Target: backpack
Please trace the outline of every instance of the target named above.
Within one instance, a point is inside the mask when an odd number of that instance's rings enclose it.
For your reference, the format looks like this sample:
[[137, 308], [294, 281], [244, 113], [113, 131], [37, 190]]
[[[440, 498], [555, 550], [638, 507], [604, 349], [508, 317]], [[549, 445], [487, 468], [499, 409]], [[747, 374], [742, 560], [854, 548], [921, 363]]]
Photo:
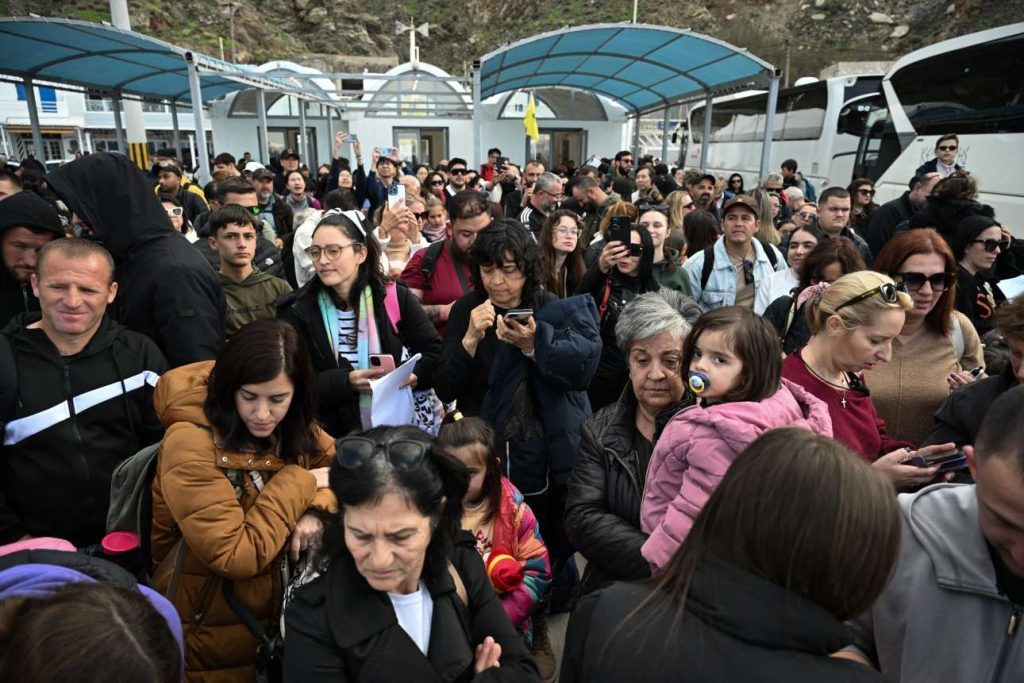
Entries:
[[[701, 276], [701, 292], [705, 289], [714, 268], [715, 259], [714, 252], [714, 244], [704, 249], [704, 259]], [[773, 268], [777, 267], [778, 258], [774, 249], [768, 244], [759, 238], [755, 238], [761, 245], [765, 252], [767, 257]]]
[[128, 531], [136, 533], [139, 538], [141, 561], [144, 568], [150, 567], [150, 547], [153, 509], [152, 492], [152, 485], [156, 472], [157, 459], [161, 443], [157, 442], [142, 449], [119, 464], [114, 470], [111, 477], [110, 500], [107, 517], [106, 529], [108, 533], [116, 531]]

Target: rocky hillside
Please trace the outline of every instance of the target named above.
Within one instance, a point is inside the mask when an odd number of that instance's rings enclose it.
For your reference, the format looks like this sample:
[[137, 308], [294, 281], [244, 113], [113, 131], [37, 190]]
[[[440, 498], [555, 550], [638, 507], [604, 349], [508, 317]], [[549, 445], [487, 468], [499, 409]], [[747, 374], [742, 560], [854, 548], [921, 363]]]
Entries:
[[[408, 59], [407, 37], [394, 34], [396, 21], [430, 23], [430, 38], [419, 39], [421, 58], [460, 76], [473, 58], [489, 52], [504, 43], [565, 26], [630, 20], [633, 3], [629, 0], [518, 0], [510, 3], [504, 0], [398, 0], [386, 4], [337, 0], [236, 0], [237, 56], [241, 62], [258, 63], [273, 59], [303, 60], [331, 55], [370, 56], [369, 65], [395, 63]], [[710, 0], [685, 4], [674, 0], [639, 0], [639, 22], [693, 29], [739, 45], [781, 67], [785, 62], [786, 42], [790, 47], [791, 78], [817, 74], [824, 66], [837, 61], [891, 60], [917, 47], [957, 35], [1024, 20], [1024, 0]], [[224, 38], [226, 54], [230, 55], [227, 0], [128, 0], [134, 29], [170, 42], [215, 55], [219, 54], [219, 39]], [[0, 0], [0, 12], [6, 15], [66, 16], [94, 21], [109, 20], [109, 0]]]

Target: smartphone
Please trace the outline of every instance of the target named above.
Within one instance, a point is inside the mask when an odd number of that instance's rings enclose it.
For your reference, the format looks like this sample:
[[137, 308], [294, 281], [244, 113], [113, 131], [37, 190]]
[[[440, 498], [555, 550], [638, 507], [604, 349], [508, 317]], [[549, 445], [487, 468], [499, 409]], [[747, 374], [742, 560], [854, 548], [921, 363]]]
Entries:
[[532, 309], [511, 309], [504, 316], [505, 320], [513, 320], [518, 323], [526, 325], [528, 321], [534, 314]]
[[359, 139], [357, 135], [353, 134], [349, 134], [347, 138], [348, 143], [353, 145], [359, 142]]
[[632, 221], [629, 216], [613, 216], [610, 220], [610, 227], [608, 235], [608, 242], [618, 241], [625, 245], [631, 244], [631, 235]]
[[499, 157], [495, 164], [495, 168], [499, 173], [503, 170], [505, 165], [508, 163], [508, 157]]
[[395, 362], [393, 357], [389, 354], [371, 354], [369, 357], [370, 364], [372, 369], [379, 369], [384, 370], [387, 374], [395, 370]]
[[966, 456], [962, 451], [958, 450], [952, 453], [942, 454], [936, 454], [928, 456], [914, 456], [908, 460], [910, 463], [918, 467], [932, 467], [939, 466], [939, 472], [944, 472], [954, 470], [967, 468], [968, 464]]
[[388, 187], [388, 205], [389, 209], [393, 210], [405, 207], [406, 201], [406, 188], [402, 183], [394, 182]]

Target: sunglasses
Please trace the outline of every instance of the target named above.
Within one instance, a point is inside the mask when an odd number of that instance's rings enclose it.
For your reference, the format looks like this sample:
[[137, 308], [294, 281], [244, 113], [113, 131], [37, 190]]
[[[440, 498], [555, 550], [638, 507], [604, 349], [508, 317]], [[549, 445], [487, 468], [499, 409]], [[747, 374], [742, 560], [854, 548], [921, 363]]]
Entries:
[[836, 307], [835, 311], [837, 312], [845, 307], [850, 306], [865, 300], [877, 294], [887, 303], [892, 304], [897, 303], [899, 292], [907, 292], [906, 286], [903, 281], [895, 283], [885, 283], [852, 298]]
[[754, 284], [754, 261], [744, 259], [742, 263], [745, 286]]
[[414, 212], [414, 215], [418, 220], [423, 221], [427, 220], [428, 216], [428, 212], [426, 211], [422, 211], [424, 212]]
[[459, 176], [467, 174], [469, 171], [464, 168], [457, 168], [455, 169], [450, 169], [449, 171], [450, 175], [457, 175]]
[[437, 180], [435, 181], [431, 181], [430, 185], [433, 186], [443, 186], [445, 181], [441, 180]]
[[937, 149], [941, 151], [955, 151], [959, 148], [956, 146], [951, 146], [941, 145], [943, 146], [938, 146]]
[[809, 219], [817, 218], [817, 214], [810, 212], [804, 212], [802, 211], [797, 213], [798, 216], [806, 220], [811, 220]]
[[430, 449], [428, 444], [418, 441], [397, 439], [384, 444], [380, 444], [373, 440], [363, 437], [347, 437], [336, 440], [336, 458], [339, 464], [343, 467], [352, 469], [360, 467], [368, 463], [379, 453], [384, 453], [389, 461], [396, 469], [405, 470], [414, 470], [422, 463]]
[[655, 211], [660, 212], [667, 215], [668, 210], [668, 206], [664, 205], [644, 204], [638, 205], [638, 212], [641, 214], [651, 211]]
[[875, 190], [871, 189], [859, 188], [858, 191], [859, 194], [873, 197], [875, 194]]
[[[183, 207], [173, 207], [168, 209], [167, 210], [167, 215], [177, 217], [183, 215]], [[993, 250], [988, 250], [991, 251]]]
[[975, 239], [971, 243], [977, 243], [984, 244], [985, 251], [991, 253], [996, 251], [996, 249], [1000, 249], [1005, 252], [1010, 248], [1010, 241], [1005, 241], [990, 239], [980, 240], [982, 239]]
[[931, 285], [933, 291], [943, 291], [948, 288], [955, 282], [956, 278], [954, 273], [942, 272], [927, 276], [922, 273], [914, 272], [905, 272], [901, 273], [895, 273], [892, 277], [897, 277], [906, 287], [909, 291], [917, 291], [921, 289], [926, 282]]

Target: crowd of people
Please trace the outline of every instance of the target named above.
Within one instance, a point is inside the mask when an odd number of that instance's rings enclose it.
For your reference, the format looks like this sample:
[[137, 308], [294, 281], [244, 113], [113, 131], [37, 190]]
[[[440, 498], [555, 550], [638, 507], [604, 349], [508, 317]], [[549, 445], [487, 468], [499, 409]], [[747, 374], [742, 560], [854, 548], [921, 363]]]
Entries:
[[[791, 158], [762, 180], [669, 166], [624, 150], [596, 165], [513, 163], [495, 147], [479, 169], [456, 157], [429, 167], [376, 147], [365, 165], [361, 143], [338, 133], [330, 163], [310, 170], [290, 151], [269, 166], [221, 152], [213, 160], [214, 177], [197, 183], [172, 150], [159, 150], [148, 173], [118, 154], [90, 153], [47, 174], [32, 158], [0, 174], [0, 426], [0, 680], [263, 681], [650, 681], [669, 680], [1018, 681], [1024, 673], [1024, 420], [1024, 298], [1004, 297], [998, 283], [1023, 274], [1024, 244], [978, 197], [978, 178], [956, 164], [958, 138], [945, 134], [899, 198], [877, 206], [871, 179], [817, 188]], [[570, 612], [564, 652], [552, 648], [549, 619]], [[407, 406], [397, 424], [377, 410], [384, 397]]]

